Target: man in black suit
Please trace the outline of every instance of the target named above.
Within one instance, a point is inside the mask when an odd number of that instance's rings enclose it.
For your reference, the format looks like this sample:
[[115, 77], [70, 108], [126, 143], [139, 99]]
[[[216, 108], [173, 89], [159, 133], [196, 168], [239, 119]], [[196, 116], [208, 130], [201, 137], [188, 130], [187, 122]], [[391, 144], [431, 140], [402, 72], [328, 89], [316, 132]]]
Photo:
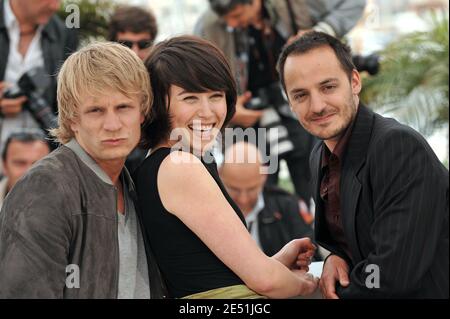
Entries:
[[414, 130], [391, 119], [383, 117], [373, 112], [360, 103], [361, 79], [352, 62], [350, 49], [338, 40], [323, 33], [310, 32], [285, 48], [278, 62], [283, 86], [288, 96], [290, 104], [304, 128], [323, 141], [314, 148], [311, 155], [311, 165], [316, 206], [315, 237], [318, 244], [332, 252], [325, 262], [320, 285], [323, 296], [327, 298], [449, 298], [449, 250], [448, 171], [440, 162], [424, 138]]
[[[306, 204], [303, 200], [277, 187], [265, 185], [268, 171], [258, 147], [251, 143], [242, 141], [225, 148], [223, 163], [219, 168], [219, 174], [229, 195], [238, 206], [245, 218], [249, 232], [266, 255], [273, 256], [291, 240], [304, 237], [313, 237], [313, 231], [312, 227], [313, 217]], [[317, 252], [316, 259], [321, 260], [320, 256]]]

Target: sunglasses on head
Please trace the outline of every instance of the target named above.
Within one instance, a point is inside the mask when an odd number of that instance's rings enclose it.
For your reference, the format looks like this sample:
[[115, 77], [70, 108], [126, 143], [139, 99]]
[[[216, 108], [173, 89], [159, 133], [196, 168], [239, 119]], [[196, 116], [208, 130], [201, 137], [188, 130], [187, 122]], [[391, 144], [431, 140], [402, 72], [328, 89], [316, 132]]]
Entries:
[[119, 40], [118, 42], [123, 45], [131, 49], [135, 43], [136, 45], [137, 43], [138, 48], [142, 50], [143, 49], [145, 49], [151, 46], [153, 41], [151, 40], [142, 40], [138, 41], [124, 40]]

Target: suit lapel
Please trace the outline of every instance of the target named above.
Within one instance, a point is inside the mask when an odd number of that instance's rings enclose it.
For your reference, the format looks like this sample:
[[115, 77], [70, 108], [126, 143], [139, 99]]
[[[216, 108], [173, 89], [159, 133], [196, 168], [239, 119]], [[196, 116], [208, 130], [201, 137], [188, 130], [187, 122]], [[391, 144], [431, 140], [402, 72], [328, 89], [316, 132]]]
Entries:
[[48, 74], [52, 75], [55, 71], [57, 61], [59, 61], [61, 57], [54, 56], [55, 51], [54, 44], [55, 46], [56, 37], [50, 23], [44, 27], [42, 32], [41, 43], [42, 50], [43, 54], [45, 68]]
[[368, 148], [373, 126], [374, 113], [361, 104], [360, 105], [351, 135], [343, 160], [340, 183], [341, 215], [344, 231], [351, 251], [354, 264], [361, 260], [362, 258], [358, 243], [356, 227], [356, 211], [362, 187], [357, 175], [365, 162]]
[[0, 81], [4, 81], [3, 80], [5, 76], [6, 69], [6, 65], [8, 60], [9, 50], [9, 45], [8, 32], [5, 23], [5, 19], [4, 14], [5, 16], [4, 7], [4, 1], [0, 0], [0, 62], [1, 60], [0, 67]]
[[313, 148], [313, 153], [311, 163], [310, 163], [312, 175], [312, 187], [315, 204], [316, 205], [315, 214], [314, 226], [315, 230], [314, 234], [316, 242], [321, 242], [321, 244], [327, 241], [327, 237], [328, 238], [324, 232], [325, 219], [323, 203], [320, 197], [320, 182], [322, 178], [321, 167], [323, 142], [321, 142]]

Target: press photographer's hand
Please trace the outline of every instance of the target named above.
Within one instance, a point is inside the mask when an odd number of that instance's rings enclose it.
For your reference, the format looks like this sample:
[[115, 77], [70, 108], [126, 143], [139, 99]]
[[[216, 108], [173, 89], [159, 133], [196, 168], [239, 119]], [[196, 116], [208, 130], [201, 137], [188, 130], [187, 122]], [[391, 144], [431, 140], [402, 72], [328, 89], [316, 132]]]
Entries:
[[316, 247], [309, 238], [302, 238], [293, 240], [288, 243], [276, 254], [272, 257], [283, 263], [287, 267], [291, 269], [298, 269], [307, 272], [309, 269], [309, 265], [316, 251]]
[[4, 93], [6, 89], [6, 88], [10, 86], [8, 83], [4, 82], [0, 82], [0, 112], [6, 117], [13, 117], [20, 113], [22, 110], [22, 106], [27, 100], [26, 96], [22, 96], [15, 98], [10, 99], [4, 97]]
[[255, 110], [249, 110], [245, 108], [244, 104], [250, 100], [252, 96], [250, 92], [246, 92], [238, 97], [236, 105], [236, 112], [232, 120], [232, 124], [238, 125], [245, 128], [251, 127], [257, 123], [263, 115], [263, 111]]

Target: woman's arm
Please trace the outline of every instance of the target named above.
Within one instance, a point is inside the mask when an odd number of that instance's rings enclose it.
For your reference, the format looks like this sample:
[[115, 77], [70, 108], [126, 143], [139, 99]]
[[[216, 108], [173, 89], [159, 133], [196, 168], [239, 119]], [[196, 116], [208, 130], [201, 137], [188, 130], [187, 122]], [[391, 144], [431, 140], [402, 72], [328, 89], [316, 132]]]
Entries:
[[291, 271], [279, 261], [274, 258], [267, 257], [259, 248], [222, 193], [219, 187], [198, 158], [189, 153], [177, 152], [166, 157], [159, 169], [157, 182], [162, 203], [167, 210], [176, 216], [204, 242], [214, 254], [242, 279], [247, 286], [259, 294], [274, 298], [284, 298], [294, 296], [311, 294], [316, 288], [318, 282], [305, 275], [303, 271]]

